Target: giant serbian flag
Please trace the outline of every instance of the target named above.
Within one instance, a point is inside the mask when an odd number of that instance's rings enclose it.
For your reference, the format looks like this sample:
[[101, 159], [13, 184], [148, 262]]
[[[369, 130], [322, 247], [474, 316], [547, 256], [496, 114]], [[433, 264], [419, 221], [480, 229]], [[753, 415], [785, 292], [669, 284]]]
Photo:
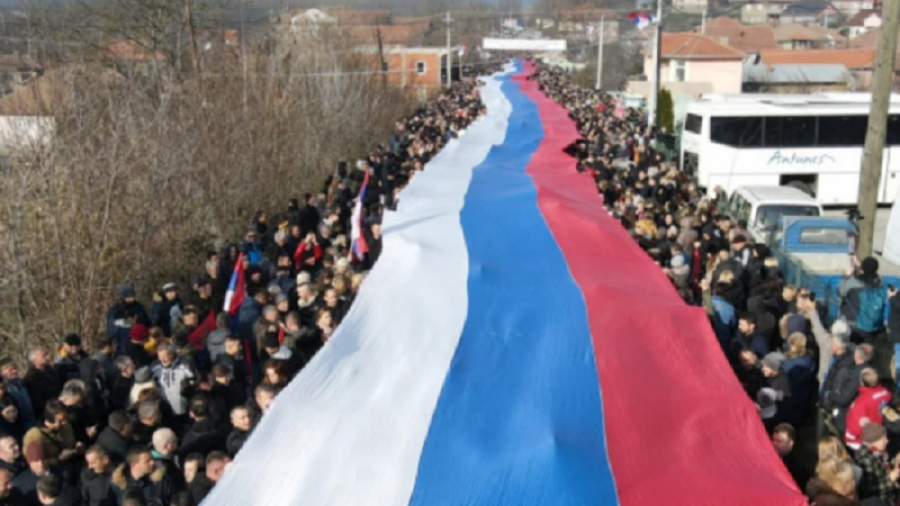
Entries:
[[464, 506], [488, 505], [711, 506], [806, 505], [771, 446], [756, 412], [725, 361], [703, 310], [686, 306], [658, 268], [606, 212], [593, 184], [562, 151], [578, 136], [566, 110], [543, 96], [534, 81], [525, 80], [532, 68], [518, 64], [489, 78], [481, 91], [488, 111], [462, 138], [452, 140], [404, 190], [398, 211], [385, 214], [383, 253], [335, 336], [276, 400], [204, 505], [211, 506]]

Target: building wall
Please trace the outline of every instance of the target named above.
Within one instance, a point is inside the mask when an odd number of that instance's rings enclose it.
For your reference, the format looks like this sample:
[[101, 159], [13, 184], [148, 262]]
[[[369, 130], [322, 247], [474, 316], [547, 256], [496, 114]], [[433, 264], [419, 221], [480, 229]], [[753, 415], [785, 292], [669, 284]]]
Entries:
[[[714, 93], [741, 93], [743, 74], [743, 62], [739, 60], [686, 60], [685, 65], [685, 83], [706, 83]], [[675, 75], [675, 63], [670, 60], [663, 60], [660, 65], [661, 77], [661, 84], [676, 82]], [[648, 80], [652, 82], [654, 71], [652, 58], [644, 58], [644, 72]]]
[[741, 93], [743, 74], [743, 62], [740, 60], [693, 60], [687, 62], [687, 76], [690, 81], [697, 82], [707, 82], [711, 84], [714, 93]]

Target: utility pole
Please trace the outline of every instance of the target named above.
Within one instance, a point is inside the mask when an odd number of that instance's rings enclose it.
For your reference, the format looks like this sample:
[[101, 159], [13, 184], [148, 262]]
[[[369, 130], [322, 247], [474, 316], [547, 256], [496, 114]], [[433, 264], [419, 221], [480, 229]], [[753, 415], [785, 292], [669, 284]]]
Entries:
[[648, 124], [651, 128], [656, 125], [657, 107], [661, 76], [660, 75], [661, 46], [663, 13], [663, 0], [657, 0], [657, 10], [655, 34], [656, 34], [654, 46], [654, 70], [649, 99], [648, 120]]
[[448, 10], [446, 13], [446, 47], [447, 53], [446, 80], [446, 86], [450, 88], [452, 81], [452, 64], [451, 41], [451, 35], [450, 26], [451, 20], [450, 13]]
[[702, 12], [701, 29], [701, 34], [705, 36], [706, 30], [706, 26], [708, 11], [708, 3], [704, 7], [703, 14]]
[[883, 4], [882, 18], [883, 20], [878, 43], [873, 80], [871, 105], [865, 142], [859, 187], [859, 212], [866, 219], [860, 220], [860, 230], [857, 248], [857, 257], [864, 258], [870, 256], [873, 250], [874, 231], [879, 189], [882, 176], [883, 153], [890, 102], [895, 54], [900, 26], [900, 0], [886, 0]]
[[602, 86], [603, 53], [603, 52], [605, 21], [605, 13], [601, 17], [598, 42], [598, 52], [597, 71], [595, 89], [600, 90]]

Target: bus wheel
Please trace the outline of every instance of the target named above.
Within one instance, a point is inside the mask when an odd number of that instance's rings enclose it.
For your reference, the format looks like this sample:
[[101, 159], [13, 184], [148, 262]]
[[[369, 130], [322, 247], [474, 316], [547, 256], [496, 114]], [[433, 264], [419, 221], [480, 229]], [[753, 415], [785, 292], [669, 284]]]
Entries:
[[792, 181], [786, 184], [787, 187], [791, 187], [799, 190], [811, 196], [812, 197], [816, 197], [810, 185], [804, 182], [800, 181]]

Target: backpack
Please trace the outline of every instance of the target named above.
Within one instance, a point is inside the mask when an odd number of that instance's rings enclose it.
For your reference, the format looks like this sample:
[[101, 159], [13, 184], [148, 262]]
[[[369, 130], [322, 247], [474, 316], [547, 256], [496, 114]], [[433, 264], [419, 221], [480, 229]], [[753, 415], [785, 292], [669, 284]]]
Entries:
[[859, 297], [859, 308], [856, 319], [856, 329], [865, 333], [878, 333], [884, 331], [884, 308], [886, 301], [886, 296], [885, 289], [880, 286], [875, 287], [866, 287], [860, 290]]

